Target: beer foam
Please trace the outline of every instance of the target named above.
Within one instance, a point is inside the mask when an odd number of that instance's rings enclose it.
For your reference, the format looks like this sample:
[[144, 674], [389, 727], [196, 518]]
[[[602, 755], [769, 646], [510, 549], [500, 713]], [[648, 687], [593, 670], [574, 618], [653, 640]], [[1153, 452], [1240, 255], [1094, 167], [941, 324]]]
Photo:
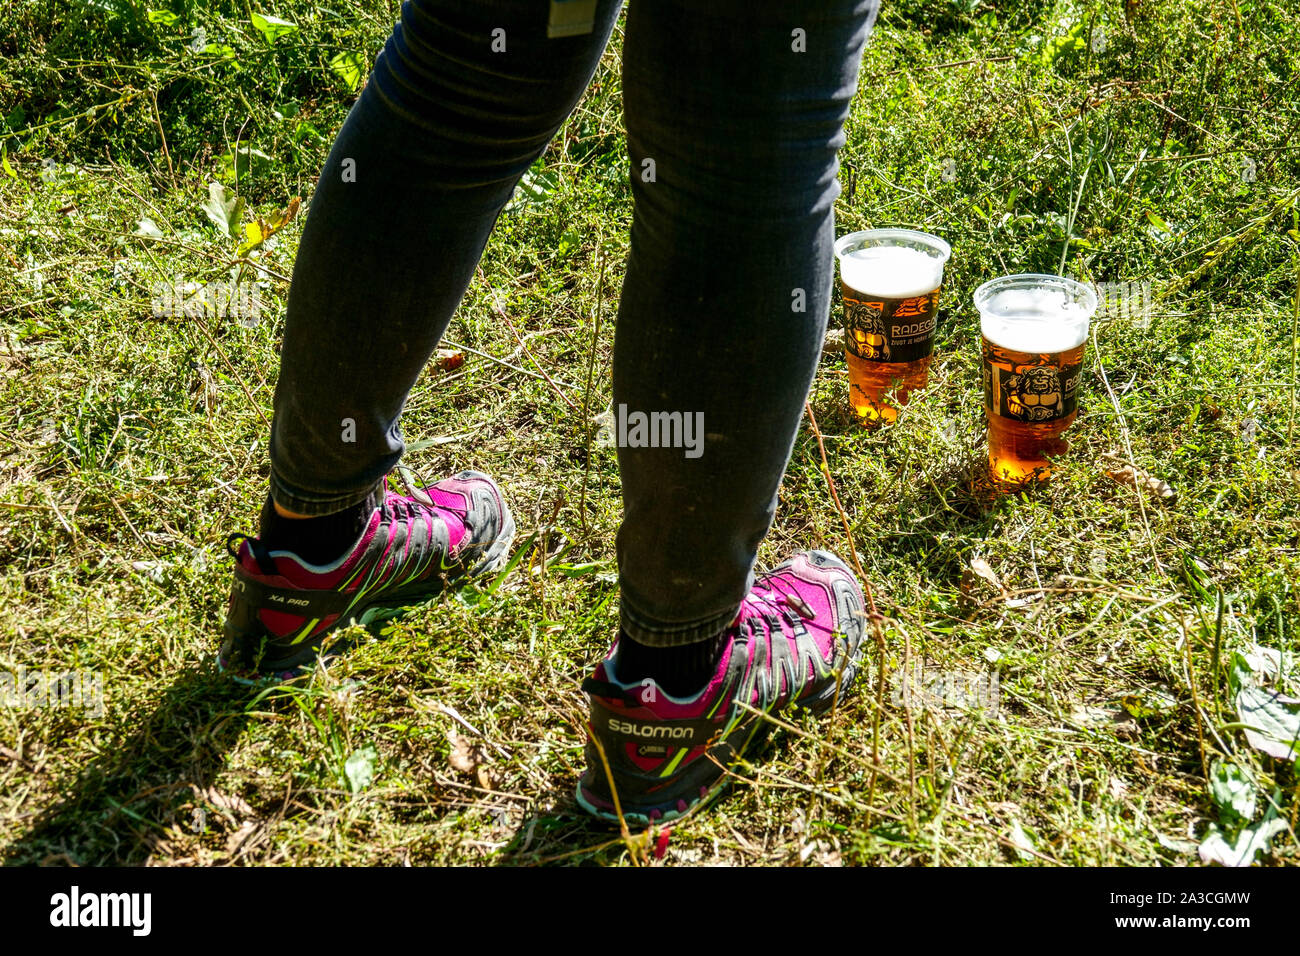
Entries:
[[1002, 348], [1029, 353], [1055, 353], [1072, 349], [1083, 343], [1087, 336], [1089, 311], [1079, 304], [1070, 301], [1058, 290], [1040, 288], [1036, 289], [1009, 289], [995, 296], [981, 307], [981, 330], [984, 337]]
[[855, 250], [841, 257], [841, 277], [846, 284], [859, 292], [884, 298], [907, 298], [931, 292], [941, 285], [944, 262], [917, 249], [904, 246], [878, 245]]
[[1063, 325], [1053, 322], [1020, 320], [1011, 322], [1000, 321], [996, 318], [987, 318], [982, 321], [982, 334], [991, 342], [1005, 349], [1032, 354], [1059, 353], [1073, 349], [1086, 340], [1086, 326]]

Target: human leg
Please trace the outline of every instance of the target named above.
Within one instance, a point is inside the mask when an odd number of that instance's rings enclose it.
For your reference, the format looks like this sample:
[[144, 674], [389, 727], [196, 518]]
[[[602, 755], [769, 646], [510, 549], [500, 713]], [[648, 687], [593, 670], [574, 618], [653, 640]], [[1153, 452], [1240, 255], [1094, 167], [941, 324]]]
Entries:
[[242, 536], [219, 662], [239, 674], [286, 676], [314, 660], [330, 633], [350, 620], [426, 598], [457, 578], [488, 572], [505, 560], [515, 526], [500, 489], [485, 475], [467, 472], [404, 496], [383, 489], [382, 481], [404, 450], [398, 422], [406, 397], [464, 294], [493, 224], [519, 179], [551, 139], [586, 87], [617, 16], [618, 0], [599, 1], [590, 33], [552, 39], [547, 36], [547, 6], [527, 0], [466, 4], [444, 0], [408, 0], [368, 83], [335, 142], [311, 203], [291, 287], [271, 443], [271, 489], [258, 538]]
[[[704, 798], [730, 762], [763, 735], [767, 725], [740, 704], [775, 712], [790, 704], [824, 710], [851, 684], [864, 624], [861, 589], [844, 563], [824, 552], [801, 553], [764, 576], [753, 574], [757, 549], [768, 528], [820, 352], [830, 301], [836, 157], [875, 3], [838, 0], [796, 10], [784, 2], [663, 3], [629, 8], [625, 53], [625, 106], [635, 203], [631, 250], [616, 332], [613, 381], [626, 515], [618, 537], [622, 630], [615, 649], [584, 685], [592, 701], [586, 771], [578, 787], [578, 801], [594, 813], [643, 821], [679, 816]], [[662, 439], [639, 442], [624, 423], [655, 420], [695, 424], [700, 440], [689, 454]]]

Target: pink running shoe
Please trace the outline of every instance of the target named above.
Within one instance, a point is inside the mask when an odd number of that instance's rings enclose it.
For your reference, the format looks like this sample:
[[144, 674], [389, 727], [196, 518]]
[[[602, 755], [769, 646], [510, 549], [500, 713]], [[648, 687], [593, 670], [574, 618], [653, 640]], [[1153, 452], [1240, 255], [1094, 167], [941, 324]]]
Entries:
[[[759, 576], [731, 626], [714, 678], [694, 698], [680, 699], [664, 694], [650, 678], [637, 684], [621, 684], [612, 670], [612, 651], [583, 685], [591, 704], [585, 772], [576, 789], [581, 807], [603, 819], [618, 820], [611, 783], [626, 821], [638, 825], [678, 818], [715, 793], [727, 767], [763, 738], [772, 724], [735, 703], [741, 700], [770, 715], [792, 706], [822, 713], [849, 690], [854, 680], [866, 621], [862, 591], [848, 566], [827, 551], [810, 551], [794, 556], [768, 574]], [[600, 750], [610, 764], [607, 774]]]
[[[290, 551], [268, 551], [257, 538], [233, 533], [226, 544], [236, 563], [223, 643], [218, 656], [219, 667], [242, 680], [289, 679], [313, 664], [318, 654], [343, 650], [327, 644], [330, 633], [353, 622], [368, 623], [384, 610], [414, 604], [439, 594], [446, 586], [498, 569], [506, 560], [516, 527], [499, 487], [484, 474], [467, 470], [422, 490], [411, 485], [402, 469], [408, 496], [385, 489], [384, 500], [351, 550], [328, 566], [310, 565]], [[232, 542], [243, 538], [237, 552]]]

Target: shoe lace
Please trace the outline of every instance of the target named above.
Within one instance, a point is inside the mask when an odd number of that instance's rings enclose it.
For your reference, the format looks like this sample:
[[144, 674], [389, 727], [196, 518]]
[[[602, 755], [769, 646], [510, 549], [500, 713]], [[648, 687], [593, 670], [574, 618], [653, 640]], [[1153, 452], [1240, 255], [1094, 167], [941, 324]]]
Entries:
[[[761, 582], [763, 590], [750, 595], [751, 608], [763, 618], [772, 637], [796, 638], [807, 631], [801, 626], [803, 620], [812, 620], [816, 613], [797, 592], [779, 578], [768, 578]], [[806, 670], [797, 666], [789, 675], [790, 683], [786, 693], [797, 696], [807, 679]], [[769, 658], [766, 665], [769, 669], [775, 666], [775, 659]], [[795, 659], [803, 660], [800, 653]]]
[[414, 519], [424, 510], [437, 507], [424, 489], [424, 484], [414, 470], [403, 464], [398, 464], [394, 469], [405, 488], [406, 496], [391, 497], [385, 494], [380, 504], [381, 514], [389, 520], [398, 521]]
[[763, 603], [775, 609], [787, 623], [796, 624], [800, 620], [812, 620], [816, 614], [798, 592], [778, 578], [769, 578], [764, 583], [769, 593], [764, 597]]

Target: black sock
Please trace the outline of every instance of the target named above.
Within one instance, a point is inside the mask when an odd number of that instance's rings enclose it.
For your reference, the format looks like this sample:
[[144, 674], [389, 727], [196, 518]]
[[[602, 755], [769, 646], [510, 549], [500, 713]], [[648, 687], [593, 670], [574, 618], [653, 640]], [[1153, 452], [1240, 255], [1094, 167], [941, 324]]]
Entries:
[[655, 647], [639, 643], [625, 634], [621, 634], [613, 663], [614, 674], [622, 684], [636, 683], [645, 678], [652, 678], [665, 693], [675, 697], [686, 697], [699, 693], [713, 676], [725, 644], [725, 631], [716, 636], [688, 644], [669, 647]]
[[301, 519], [281, 517], [275, 510], [269, 494], [262, 511], [259, 539], [270, 550], [290, 550], [308, 563], [319, 565], [332, 563], [354, 544], [369, 522], [372, 513], [383, 499], [382, 485], [377, 487], [362, 501], [342, 511], [326, 515]]

